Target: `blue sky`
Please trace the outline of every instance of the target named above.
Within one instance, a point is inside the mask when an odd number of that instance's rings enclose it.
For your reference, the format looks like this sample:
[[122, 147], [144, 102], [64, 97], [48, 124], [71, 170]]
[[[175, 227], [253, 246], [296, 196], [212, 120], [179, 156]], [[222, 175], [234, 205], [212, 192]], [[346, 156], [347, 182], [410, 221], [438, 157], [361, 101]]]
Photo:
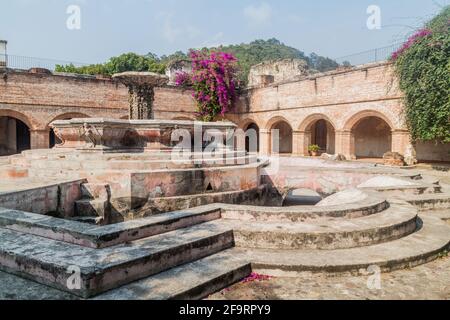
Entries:
[[[187, 48], [247, 42], [260, 38], [265, 39], [275, 37], [285, 43], [308, 53], [314, 52], [334, 58], [399, 42], [415, 28], [439, 11], [439, 5], [450, 5], [450, 0], [261, 0], [233, 0], [223, 1], [201, 0], [1, 0], [0, 13], [0, 39], [7, 39], [9, 54], [50, 58], [89, 63], [101, 62], [112, 56], [127, 52], [167, 54]], [[69, 16], [66, 12], [68, 5], [78, 5], [81, 10], [81, 30], [69, 30], [65, 24]], [[381, 30], [369, 30], [365, 24], [369, 16], [366, 11], [369, 5], [377, 5], [381, 10]]]

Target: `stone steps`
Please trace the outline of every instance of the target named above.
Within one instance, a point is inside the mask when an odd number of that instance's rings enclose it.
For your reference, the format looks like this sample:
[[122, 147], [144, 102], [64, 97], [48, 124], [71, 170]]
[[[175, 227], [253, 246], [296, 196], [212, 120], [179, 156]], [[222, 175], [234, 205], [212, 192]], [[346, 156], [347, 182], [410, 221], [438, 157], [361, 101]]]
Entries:
[[[5, 209], [0, 209], [0, 227], [11, 230], [35, 235], [49, 239], [91, 248], [105, 248], [173, 231], [181, 228], [185, 228], [220, 219], [220, 208], [215, 205], [178, 212], [173, 212], [121, 223], [98, 227], [91, 228], [84, 223], [13, 210]], [[94, 219], [91, 217], [76, 217], [80, 219]]]
[[81, 185], [81, 193], [84, 199], [101, 199], [106, 200], [110, 198], [110, 193], [111, 193], [109, 184], [101, 183], [85, 183]]
[[421, 210], [428, 211], [426, 210], [431, 210], [450, 209], [450, 193], [443, 193], [441, 194], [434, 194], [420, 195], [412, 197], [403, 197], [407, 202], [417, 207]]
[[434, 184], [429, 184], [421, 183], [420, 185], [414, 186], [396, 186], [388, 187], [366, 188], [359, 188], [362, 190], [372, 190], [378, 192], [382, 194], [386, 194], [390, 196], [418, 195], [429, 194], [442, 193], [442, 187], [438, 185]]
[[450, 247], [450, 225], [438, 217], [426, 216], [421, 216], [423, 224], [418, 231], [406, 237], [390, 242], [364, 247], [347, 249], [327, 250], [286, 250], [264, 249], [239, 249], [242, 254], [252, 261], [252, 265], [255, 270], [267, 274], [275, 274], [279, 273], [288, 274], [298, 272], [356, 273], [364, 273], [371, 266], [378, 266], [382, 272], [388, 272], [399, 269], [414, 267], [435, 260]]
[[110, 214], [110, 205], [108, 200], [98, 199], [82, 199], [75, 201], [75, 212], [76, 216], [83, 217], [100, 217], [106, 220]]
[[409, 205], [392, 204], [390, 208], [380, 213], [356, 219], [344, 219], [320, 218], [301, 223], [283, 222], [271, 222], [232, 220], [223, 219], [223, 225], [234, 230], [236, 245], [240, 247], [250, 248], [283, 249], [289, 250], [296, 249], [311, 249], [326, 250], [350, 248], [367, 246], [399, 239], [413, 233], [417, 228], [417, 209]]
[[371, 194], [367, 199], [353, 203], [338, 205], [340, 206], [328, 206], [324, 207], [312, 206], [274, 207], [249, 206], [239, 205], [222, 204], [222, 217], [228, 219], [234, 219], [243, 221], [288, 222], [301, 222], [323, 218], [343, 218], [352, 219], [371, 215], [379, 213], [389, 208], [389, 204], [386, 199]]
[[94, 300], [196, 300], [205, 298], [209, 295], [225, 288], [248, 276], [251, 272], [251, 264], [233, 248], [225, 251], [169, 270], [110, 291], [95, 297]]
[[265, 186], [253, 189], [218, 192], [208, 192], [191, 195], [157, 198], [150, 198], [144, 207], [140, 211], [145, 212], [146, 215], [157, 214], [174, 211], [185, 210], [198, 207], [211, 205], [217, 203], [237, 204], [254, 203], [263, 200], [265, 190]]
[[[214, 254], [234, 246], [233, 232], [214, 222], [208, 222], [197, 226], [177, 230], [163, 234], [104, 249], [92, 249], [5, 229], [0, 227], [0, 269], [67, 292], [85, 298], [93, 296], [129, 283], [161, 272]], [[79, 271], [80, 279], [80, 288], [72, 290], [68, 288], [67, 284], [73, 270]]]

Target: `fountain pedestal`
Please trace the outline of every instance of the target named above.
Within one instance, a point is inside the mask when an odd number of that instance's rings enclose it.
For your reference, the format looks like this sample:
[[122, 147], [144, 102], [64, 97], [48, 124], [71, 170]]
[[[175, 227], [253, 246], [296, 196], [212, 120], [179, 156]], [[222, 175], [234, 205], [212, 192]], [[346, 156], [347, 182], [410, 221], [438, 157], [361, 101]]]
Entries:
[[166, 85], [170, 79], [167, 76], [149, 72], [125, 72], [113, 75], [113, 78], [124, 84], [129, 89], [129, 117], [133, 120], [137, 120], [154, 119], [153, 111], [154, 91], [155, 87]]

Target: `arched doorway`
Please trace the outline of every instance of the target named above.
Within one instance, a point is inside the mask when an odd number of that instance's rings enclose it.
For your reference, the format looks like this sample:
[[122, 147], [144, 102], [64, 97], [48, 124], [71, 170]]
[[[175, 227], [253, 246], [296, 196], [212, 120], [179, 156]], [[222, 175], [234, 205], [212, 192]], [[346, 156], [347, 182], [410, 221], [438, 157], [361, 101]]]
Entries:
[[335, 154], [335, 129], [331, 123], [323, 119], [321, 119], [312, 124], [310, 129], [311, 137], [311, 144], [319, 146], [322, 153]]
[[[292, 154], [293, 150], [293, 130], [291, 126], [285, 121], [282, 120], [277, 122], [272, 126], [271, 131], [271, 153]], [[278, 135], [274, 134], [274, 131], [278, 131]], [[278, 136], [278, 141], [277, 139]]]
[[246, 134], [246, 140], [245, 145], [247, 153], [248, 152], [258, 152], [260, 151], [260, 147], [259, 145], [260, 141], [259, 134], [259, 126], [255, 123], [251, 123], [246, 126], [244, 130]]
[[358, 121], [352, 128], [352, 134], [354, 146], [354, 153], [357, 159], [366, 158], [382, 158], [385, 153], [392, 150], [392, 129], [387, 122], [380, 118], [375, 116], [369, 116]]
[[307, 117], [302, 123], [299, 128], [300, 132], [304, 133], [305, 137], [303, 141], [302, 151], [301, 149], [302, 154], [306, 155], [309, 153], [308, 148], [311, 145], [318, 145], [320, 148], [320, 153], [336, 154], [336, 138], [335, 127], [331, 120], [327, 116], [323, 114], [314, 114]]
[[0, 116], [0, 156], [11, 155], [20, 153], [31, 148], [30, 129], [27, 124], [20, 120], [16, 118], [8, 116]]

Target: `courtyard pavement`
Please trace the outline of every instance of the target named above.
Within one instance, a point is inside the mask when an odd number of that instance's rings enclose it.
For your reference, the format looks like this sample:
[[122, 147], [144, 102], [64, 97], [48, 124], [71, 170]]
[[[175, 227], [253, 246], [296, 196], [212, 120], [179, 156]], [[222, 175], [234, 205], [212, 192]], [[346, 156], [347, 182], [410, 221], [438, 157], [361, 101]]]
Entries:
[[301, 273], [296, 277], [278, 277], [267, 280], [244, 283], [239, 283], [228, 289], [224, 290], [209, 297], [210, 300], [239, 300], [243, 299], [254, 300], [450, 300], [450, 257], [447, 256], [428, 264], [407, 270], [401, 270], [381, 275], [380, 288], [368, 289], [368, 284], [374, 284], [368, 277], [342, 276], [329, 276], [321, 274]]

